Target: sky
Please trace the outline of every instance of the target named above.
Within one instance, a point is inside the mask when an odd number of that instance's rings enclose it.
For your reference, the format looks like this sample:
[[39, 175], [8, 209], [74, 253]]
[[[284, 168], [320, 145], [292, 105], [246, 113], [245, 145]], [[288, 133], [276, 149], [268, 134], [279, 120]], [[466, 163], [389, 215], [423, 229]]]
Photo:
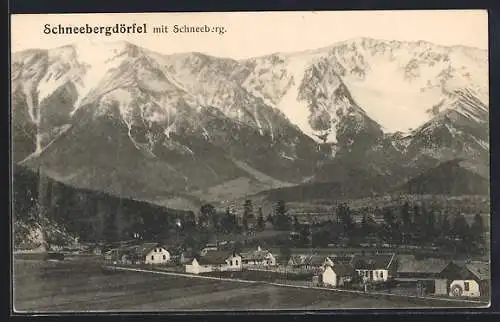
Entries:
[[[430, 11], [331, 11], [285, 12], [197, 13], [88, 14], [55, 14], [11, 15], [11, 52], [34, 48], [48, 49], [76, 42], [125, 40], [152, 50], [166, 54], [195, 51], [217, 56], [241, 59], [279, 52], [292, 52], [326, 47], [340, 41], [360, 37], [390, 40], [412, 41], [423, 40], [446, 46], [457, 45], [471, 46], [483, 49], [488, 49], [488, 19], [486, 10], [434, 10]], [[45, 24], [71, 26], [87, 24], [104, 26], [125, 23], [147, 24], [148, 34], [123, 35], [117, 34], [111, 36], [97, 35], [48, 35], [43, 32]], [[175, 24], [197, 26], [224, 27], [226, 31], [223, 35], [217, 33], [173, 33], [172, 29]], [[170, 26], [169, 33], [159, 34], [152, 33], [152, 27], [162, 25]]]

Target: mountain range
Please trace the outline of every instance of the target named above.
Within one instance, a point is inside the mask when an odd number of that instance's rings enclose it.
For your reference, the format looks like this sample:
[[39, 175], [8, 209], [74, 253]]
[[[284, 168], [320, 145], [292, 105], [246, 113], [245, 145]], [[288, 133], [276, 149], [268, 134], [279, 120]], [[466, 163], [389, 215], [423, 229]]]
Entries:
[[[489, 132], [488, 53], [484, 50], [461, 46], [446, 47], [426, 42], [405, 42], [357, 38], [310, 51], [274, 54], [242, 60], [215, 57], [196, 52], [165, 55], [125, 42], [94, 43], [82, 42], [47, 50], [33, 49], [12, 54], [12, 134], [14, 163], [41, 171], [55, 180], [73, 187], [96, 190], [120, 197], [141, 200], [177, 209], [199, 209], [200, 203], [228, 201], [278, 189], [329, 184], [356, 185], [358, 190], [354, 195], [342, 194], [343, 198], [371, 195], [404, 186], [447, 164], [460, 167], [464, 177], [489, 179]], [[448, 189], [453, 194], [461, 189]]]

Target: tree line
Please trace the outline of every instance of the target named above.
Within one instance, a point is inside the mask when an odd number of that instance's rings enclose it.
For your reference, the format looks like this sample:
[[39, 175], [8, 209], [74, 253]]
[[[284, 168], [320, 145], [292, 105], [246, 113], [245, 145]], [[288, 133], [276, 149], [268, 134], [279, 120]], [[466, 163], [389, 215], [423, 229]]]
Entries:
[[463, 213], [457, 213], [439, 212], [435, 209], [430, 209], [421, 205], [411, 206], [406, 202], [398, 207], [388, 207], [384, 209], [379, 209], [378, 219], [372, 214], [365, 212], [361, 214], [361, 221], [356, 222], [353, 217], [357, 214], [345, 204], [338, 205], [336, 211], [336, 220], [327, 222], [322, 229], [318, 230], [313, 238], [317, 245], [325, 245], [329, 243], [341, 241], [349, 245], [359, 245], [363, 243], [383, 243], [391, 245], [403, 245], [432, 246], [444, 248], [450, 248], [460, 252], [467, 252], [476, 251], [484, 248], [486, 242], [485, 237], [486, 227], [480, 212], [476, 213], [472, 223], [468, 223]]

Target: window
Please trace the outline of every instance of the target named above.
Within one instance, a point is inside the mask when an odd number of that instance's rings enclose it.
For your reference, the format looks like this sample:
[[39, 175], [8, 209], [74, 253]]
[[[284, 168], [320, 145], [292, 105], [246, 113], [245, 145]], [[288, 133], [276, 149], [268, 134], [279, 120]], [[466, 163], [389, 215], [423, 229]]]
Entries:
[[233, 266], [233, 260], [230, 261], [230, 266]]
[[469, 282], [464, 282], [464, 291], [469, 291]]
[[365, 277], [368, 277], [369, 276], [369, 272], [367, 271], [365, 271]]
[[238, 266], [238, 260], [235, 260], [235, 266]]
[[152, 255], [151, 258], [151, 260], [154, 260], [154, 255]]
[[375, 277], [378, 278], [379, 276], [379, 272], [377, 271], [375, 271]]
[[163, 260], [166, 260], [166, 255], [163, 255]]
[[383, 271], [381, 271], [380, 274], [380, 278], [382, 278], [383, 280], [384, 276]]

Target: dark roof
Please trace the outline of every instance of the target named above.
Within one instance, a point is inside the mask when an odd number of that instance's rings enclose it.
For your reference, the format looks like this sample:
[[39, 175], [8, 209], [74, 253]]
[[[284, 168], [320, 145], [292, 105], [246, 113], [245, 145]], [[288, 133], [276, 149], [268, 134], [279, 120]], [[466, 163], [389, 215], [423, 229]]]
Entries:
[[254, 224], [258, 223], [258, 218], [256, 217], [248, 217], [247, 219], [247, 223], [250, 223]]
[[141, 245], [139, 245], [138, 249], [138, 253], [144, 256], [148, 253], [153, 249], [157, 247], [163, 247], [161, 244], [157, 243], [145, 243]]
[[319, 266], [323, 264], [326, 258], [325, 256], [321, 255], [311, 254], [313, 255], [306, 255], [302, 254], [304, 255], [293, 255], [291, 256], [289, 261], [291, 261], [292, 265], [306, 265]]
[[480, 280], [489, 280], [491, 279], [490, 272], [490, 267], [489, 263], [480, 261], [472, 261], [468, 263], [465, 266], [468, 270]]
[[351, 261], [352, 263], [354, 257], [352, 256], [344, 256], [330, 255], [326, 257], [328, 258], [335, 264], [351, 264]]
[[201, 256], [196, 258], [198, 262], [199, 263], [204, 265], [207, 264], [215, 265], [216, 264], [225, 264], [227, 259], [233, 255], [233, 252], [229, 251], [210, 251], [212, 252], [208, 252], [205, 256]]
[[267, 250], [249, 250], [251, 251], [242, 252], [241, 255], [242, 259], [245, 260], [263, 260], [267, 259], [269, 255], [273, 255]]
[[354, 269], [352, 266], [348, 265], [341, 264], [337, 264], [333, 266], [330, 266], [333, 271], [338, 275], [345, 276], [353, 275], [354, 271]]
[[435, 258], [429, 258], [420, 260], [415, 258], [415, 257], [411, 255], [409, 256], [398, 256], [398, 266], [397, 273], [426, 273], [437, 274], [442, 272], [451, 262], [443, 259]]
[[185, 250], [187, 251], [182, 251], [180, 254], [180, 255], [185, 257], [186, 258], [193, 258], [198, 254], [194, 251], [190, 250]]
[[323, 264], [326, 258], [325, 256], [321, 255], [314, 255], [309, 258], [309, 264], [312, 265], [319, 266]]
[[161, 247], [166, 249], [167, 248], [159, 243], [155, 243], [151, 242], [152, 243], [145, 243], [137, 245], [128, 246], [124, 246], [117, 249], [118, 252], [125, 253], [132, 253], [137, 256], [139, 257], [143, 257], [147, 255], [150, 251], [154, 249], [154, 248]]
[[388, 255], [380, 255], [366, 256], [360, 255], [354, 257], [352, 262], [353, 266], [357, 269], [389, 269], [393, 267], [396, 262], [395, 258], [395, 254], [390, 254]]

